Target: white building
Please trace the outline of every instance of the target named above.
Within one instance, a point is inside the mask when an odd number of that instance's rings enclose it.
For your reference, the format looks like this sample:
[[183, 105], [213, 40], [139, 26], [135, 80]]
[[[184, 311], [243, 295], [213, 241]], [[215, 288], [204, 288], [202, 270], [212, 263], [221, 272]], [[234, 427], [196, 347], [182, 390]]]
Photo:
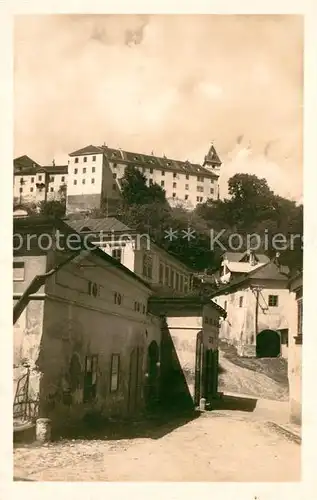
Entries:
[[14, 159], [14, 169], [13, 196], [15, 204], [22, 205], [26, 203], [38, 203], [44, 200], [59, 200], [66, 195], [67, 175], [68, 169], [67, 165], [57, 166], [54, 164], [51, 166], [41, 166], [26, 155]]
[[204, 160], [203, 166], [185, 161], [176, 160], [138, 153], [133, 153], [117, 149], [112, 149], [105, 146], [98, 147], [91, 145], [69, 154], [68, 184], [67, 191], [67, 208], [68, 212], [90, 208], [98, 208], [102, 202], [106, 200], [110, 203], [120, 197], [120, 180], [124, 174], [125, 168], [129, 165], [135, 166], [145, 175], [148, 185], [156, 183], [165, 190], [167, 199], [172, 206], [180, 204], [189, 209], [193, 209], [198, 204], [204, 202], [208, 199], [217, 199], [219, 195], [218, 181], [221, 162], [212, 144]]
[[120, 261], [120, 263], [132, 271], [150, 285], [156, 285], [164, 295], [164, 290], [170, 294], [182, 295], [188, 293], [192, 288], [192, 271], [175, 257], [152, 241], [147, 235], [139, 235], [134, 231], [113, 217], [109, 217], [102, 219], [96, 219], [68, 220], [66, 221], [69, 226], [89, 241], [97, 244], [108, 254]]

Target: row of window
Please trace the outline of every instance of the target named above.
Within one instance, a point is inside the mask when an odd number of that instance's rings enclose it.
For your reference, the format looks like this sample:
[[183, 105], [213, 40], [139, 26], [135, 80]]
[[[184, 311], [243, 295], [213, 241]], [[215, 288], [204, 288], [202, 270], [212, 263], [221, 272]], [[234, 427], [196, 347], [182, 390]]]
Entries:
[[[276, 295], [269, 295], [268, 298], [268, 306], [271, 307], [278, 307], [278, 296]], [[244, 303], [244, 298], [245, 297], [241, 296], [239, 298], [239, 307], [242, 308]], [[224, 304], [224, 309], [227, 310], [227, 301], [225, 301]]]
[[[77, 163], [79, 163], [79, 157], [75, 157], [75, 158], [74, 162]], [[87, 156], [84, 156], [83, 158], [83, 162], [86, 163], [87, 161]], [[96, 156], [92, 156], [92, 161], [96, 161]]]
[[[83, 174], [87, 173], [87, 168], [85, 167], [83, 167], [82, 172]], [[78, 174], [78, 168], [74, 168], [74, 174]], [[91, 173], [95, 173], [96, 170], [95, 167], [92, 167], [91, 171], [93, 172]]]
[[219, 320], [217, 319], [206, 317], [205, 316], [204, 321], [205, 323], [210, 325], [219, 327]]
[[[50, 187], [49, 190], [49, 192], [54, 192], [54, 191], [59, 189], [63, 186], [61, 185], [58, 189], [57, 186], [55, 190], [54, 187]], [[21, 187], [20, 186], [19, 191], [20, 193], [27, 192], [27, 190], [23, 191], [23, 188]], [[32, 187], [30, 187], [29, 190], [29, 192], [34, 192], [34, 188]]]
[[[94, 282], [89, 281], [88, 284], [88, 294], [94, 297], [98, 297], [100, 294], [100, 288], [98, 284]], [[146, 314], [146, 306], [143, 304], [135, 300], [134, 305], [134, 311], [139, 312], [143, 314]], [[123, 302], [123, 295], [117, 292], [114, 292], [113, 296], [114, 304], [121, 306]]]
[[166, 265], [160, 262], [159, 271], [159, 283], [167, 286], [171, 287], [177, 291], [187, 293], [189, 289], [189, 281], [188, 277], [181, 274], [177, 272], [173, 269]]
[[[154, 169], [152, 168], [147, 169], [144, 167], [138, 167], [138, 170], [145, 174], [148, 169], [148, 171], [149, 174], [153, 174], [154, 173]], [[203, 176], [196, 176], [197, 180], [197, 182], [204, 182], [205, 177]], [[173, 177], [174, 179], [178, 178], [179, 179], [182, 174], [175, 172], [173, 173]], [[187, 181], [188, 179], [189, 181], [190, 175], [188, 174], [184, 174]], [[113, 169], [117, 168], [117, 163], [113, 163], [112, 166]], [[163, 170], [161, 170], [161, 175], [164, 176], [165, 176], [165, 171]], [[213, 183], [213, 179], [210, 179], [211, 183]]]
[[[25, 184], [27, 182], [22, 176], [19, 181], [20, 184]], [[53, 175], [49, 177], [49, 182], [54, 182], [55, 178], [55, 176]], [[33, 184], [35, 183], [35, 177], [31, 177], [30, 179], [30, 183]], [[64, 183], [65, 183], [65, 176], [62, 176], [61, 178], [61, 182]], [[38, 177], [38, 181], [41, 182], [42, 180], [42, 175], [39, 175]]]
[[[95, 178], [91, 178], [91, 184], [94, 184], [95, 182]], [[76, 185], [78, 184], [77, 179], [74, 179], [73, 184]], [[82, 184], [86, 184], [86, 179], [84, 179], [86, 178], [82, 179]]]

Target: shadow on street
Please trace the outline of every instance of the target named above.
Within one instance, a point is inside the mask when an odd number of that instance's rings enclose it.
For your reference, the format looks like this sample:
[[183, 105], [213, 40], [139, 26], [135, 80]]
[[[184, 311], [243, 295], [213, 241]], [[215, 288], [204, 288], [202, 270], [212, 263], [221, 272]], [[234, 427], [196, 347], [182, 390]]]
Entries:
[[218, 400], [213, 401], [212, 406], [212, 410], [227, 410], [247, 412], [252, 412], [255, 410], [257, 403], [257, 399], [252, 398], [248, 398], [236, 396], [223, 395], [223, 397]]

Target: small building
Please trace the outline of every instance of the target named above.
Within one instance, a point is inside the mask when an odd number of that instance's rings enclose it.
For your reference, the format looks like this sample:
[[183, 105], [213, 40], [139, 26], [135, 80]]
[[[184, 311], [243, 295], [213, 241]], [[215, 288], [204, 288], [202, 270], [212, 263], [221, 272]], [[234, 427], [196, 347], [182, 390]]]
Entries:
[[273, 357], [281, 355], [287, 358], [288, 354], [288, 340], [290, 296], [288, 288], [288, 278], [287, 269], [280, 266], [274, 261], [270, 261], [257, 267], [252, 271], [240, 277], [233, 279], [229, 284], [221, 286], [213, 295], [214, 299], [227, 313], [226, 319], [222, 322], [220, 330], [220, 338], [236, 346], [239, 355], [244, 356]]
[[290, 400], [290, 421], [296, 424], [301, 424], [302, 402], [302, 387], [302, 353], [303, 333], [302, 329], [303, 321], [303, 279], [302, 272], [298, 272], [289, 280], [289, 287], [291, 298], [289, 312], [289, 341], [288, 372]]
[[178, 408], [192, 408], [199, 405], [201, 398], [205, 399], [208, 404], [217, 396], [218, 386], [218, 343], [220, 319], [225, 317], [226, 313], [223, 309], [208, 298], [193, 295], [185, 297], [169, 297], [151, 296], [149, 303], [149, 308], [156, 315], [160, 315], [163, 319], [161, 353], [161, 386], [160, 397], [162, 404]]
[[258, 253], [253, 252], [255, 251], [248, 250], [244, 252], [225, 252], [222, 257], [221, 268], [219, 273], [217, 277], [221, 283], [229, 283], [232, 279], [236, 279], [242, 277], [269, 262], [270, 259], [264, 254]]
[[66, 223], [85, 238], [94, 243], [140, 277], [146, 282], [151, 285], [158, 285], [161, 293], [169, 294], [173, 293], [181, 295], [189, 293], [192, 288], [192, 271], [185, 264], [155, 243], [147, 234], [139, 234], [112, 216], [107, 218], [97, 219], [86, 218], [79, 220], [67, 220]]
[[[148, 300], [152, 292], [147, 283], [115, 259], [95, 246], [87, 247], [78, 233], [76, 243], [74, 231], [61, 221], [38, 216], [14, 219], [14, 340], [15, 416], [32, 403], [34, 414], [51, 418], [55, 426], [63, 425], [68, 418], [79, 419], [87, 410], [96, 409], [105, 416], [130, 417], [145, 409], [148, 383], [146, 375], [155, 349], [157, 365], [159, 364], [161, 332], [160, 319], [148, 311]], [[77, 245], [77, 249], [70, 245], [69, 236]], [[25, 391], [25, 382], [28, 377], [28, 391]]]
[[41, 166], [29, 157], [25, 155], [14, 160], [14, 169], [13, 196], [15, 203], [21, 205], [30, 203], [35, 204], [45, 200], [60, 200], [66, 197], [66, 190], [68, 165], [55, 165], [53, 161], [53, 166]]

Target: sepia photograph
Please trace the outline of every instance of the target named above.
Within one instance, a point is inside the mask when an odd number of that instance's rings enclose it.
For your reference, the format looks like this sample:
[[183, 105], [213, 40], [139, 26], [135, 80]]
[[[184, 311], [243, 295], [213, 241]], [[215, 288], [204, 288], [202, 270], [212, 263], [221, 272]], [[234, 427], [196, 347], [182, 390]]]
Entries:
[[40, 482], [299, 482], [302, 478], [303, 210], [304, 15], [291, 14], [51, 14], [14, 15], [13, 28], [14, 137], [13, 180], [13, 409], [13, 480]]

